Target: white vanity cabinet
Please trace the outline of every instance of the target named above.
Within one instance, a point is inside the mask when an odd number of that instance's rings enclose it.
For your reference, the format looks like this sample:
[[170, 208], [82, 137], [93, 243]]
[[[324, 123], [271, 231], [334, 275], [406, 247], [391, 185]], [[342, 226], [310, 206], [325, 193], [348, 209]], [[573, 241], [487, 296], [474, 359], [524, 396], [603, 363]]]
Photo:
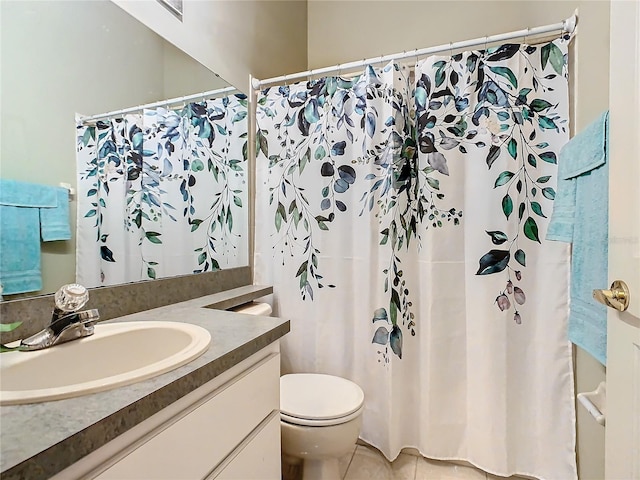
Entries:
[[104, 480], [161, 480], [201, 480], [205, 479], [236, 480], [277, 480], [281, 479], [280, 454], [279, 388], [280, 365], [279, 344], [275, 342], [167, 407], [56, 475], [56, 479], [89, 478]]

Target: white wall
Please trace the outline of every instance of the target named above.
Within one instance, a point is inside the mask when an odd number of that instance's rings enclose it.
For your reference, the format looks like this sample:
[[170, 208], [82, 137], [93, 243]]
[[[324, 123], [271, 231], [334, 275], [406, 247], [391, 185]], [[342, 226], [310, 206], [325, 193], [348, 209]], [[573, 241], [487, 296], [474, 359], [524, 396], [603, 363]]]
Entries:
[[[470, 0], [466, 1], [406, 1], [402, 0], [352, 1], [309, 0], [308, 13], [308, 68], [315, 69], [346, 62], [512, 31], [559, 22], [573, 14], [575, 8], [579, 9], [579, 25], [572, 51], [572, 99], [575, 108], [573, 122], [574, 131], [580, 131], [608, 106], [609, 44], [609, 1], [545, 1], [541, 0], [499, 1]], [[582, 480], [604, 478], [604, 428], [596, 424], [583, 408], [577, 409], [579, 472]], [[594, 390], [604, 377], [604, 368], [584, 351], [576, 350], [576, 375], [577, 391]]]
[[182, 20], [178, 19], [156, 0], [112, 0], [119, 6], [172, 43], [246, 93], [249, 87], [249, 73], [261, 79], [292, 71], [304, 70], [306, 66], [307, 10], [306, 0], [225, 0], [185, 1]]

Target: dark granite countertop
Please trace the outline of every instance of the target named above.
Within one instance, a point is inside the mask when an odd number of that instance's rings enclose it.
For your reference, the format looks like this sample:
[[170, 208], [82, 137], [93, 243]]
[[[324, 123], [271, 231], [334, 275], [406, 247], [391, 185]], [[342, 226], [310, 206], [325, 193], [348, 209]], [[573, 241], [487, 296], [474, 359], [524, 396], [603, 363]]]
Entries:
[[188, 364], [154, 378], [103, 392], [62, 400], [24, 405], [0, 407], [0, 470], [3, 480], [27, 478], [33, 480], [48, 478], [177, 400], [288, 333], [290, 329], [289, 321], [273, 317], [252, 316], [215, 309], [231, 307], [271, 293], [271, 288], [250, 285], [159, 308], [124, 316], [108, 322], [157, 320], [186, 322], [205, 327], [211, 334], [211, 342], [206, 352]]

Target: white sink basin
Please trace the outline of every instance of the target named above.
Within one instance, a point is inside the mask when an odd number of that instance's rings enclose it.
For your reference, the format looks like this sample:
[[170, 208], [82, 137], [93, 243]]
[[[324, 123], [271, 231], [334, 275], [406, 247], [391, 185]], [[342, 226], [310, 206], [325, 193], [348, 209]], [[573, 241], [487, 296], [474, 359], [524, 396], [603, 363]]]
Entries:
[[147, 321], [106, 324], [97, 324], [93, 335], [39, 351], [25, 352], [17, 351], [0, 354], [0, 405], [10, 405], [40, 402], [74, 397], [107, 390], [154, 377], [188, 363], [206, 351], [211, 339], [209, 332], [203, 328], [195, 325], [175, 322]]

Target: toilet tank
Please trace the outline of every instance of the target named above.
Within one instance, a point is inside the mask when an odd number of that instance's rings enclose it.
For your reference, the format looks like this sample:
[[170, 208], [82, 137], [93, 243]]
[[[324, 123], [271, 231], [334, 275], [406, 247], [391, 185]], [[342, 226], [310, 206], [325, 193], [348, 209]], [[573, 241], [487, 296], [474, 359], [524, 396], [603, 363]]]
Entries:
[[228, 309], [231, 311], [252, 315], [270, 316], [272, 312], [272, 308], [268, 303], [254, 302], [250, 302]]

